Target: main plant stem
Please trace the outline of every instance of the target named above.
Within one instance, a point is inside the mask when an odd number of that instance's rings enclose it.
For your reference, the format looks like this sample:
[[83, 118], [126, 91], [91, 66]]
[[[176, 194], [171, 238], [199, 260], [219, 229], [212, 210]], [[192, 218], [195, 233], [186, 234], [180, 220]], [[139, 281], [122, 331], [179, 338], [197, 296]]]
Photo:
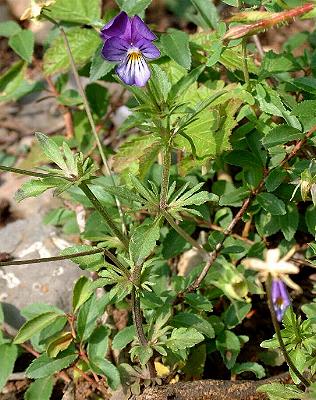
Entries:
[[128, 249], [128, 243], [129, 243], [128, 239], [117, 226], [107, 211], [102, 205], [91, 190], [90, 189], [87, 184], [83, 182], [79, 186], [79, 187], [85, 194], [102, 217], [111, 231], [113, 235], [115, 235], [121, 242], [124, 246], [127, 251]]
[[[141, 345], [145, 347], [148, 346], [148, 341], [145, 335], [142, 322], [143, 318], [140, 303], [140, 298], [137, 289], [140, 285], [141, 280], [141, 276], [142, 264], [140, 265], [135, 265], [132, 276], [132, 280], [134, 285], [132, 292], [132, 311], [133, 321], [138, 339]], [[151, 379], [155, 378], [156, 374], [153, 360], [151, 358], [148, 363], [149, 374]]]
[[160, 205], [160, 209], [163, 210], [167, 207], [168, 196], [169, 186], [170, 173], [171, 161], [171, 151], [169, 146], [168, 146], [164, 149], [163, 156], [163, 162], [162, 179], [161, 184]]
[[280, 328], [275, 311], [273, 304], [271, 286], [272, 288], [272, 278], [269, 274], [266, 284], [266, 288], [268, 304], [271, 317], [275, 332], [283, 355], [290, 369], [294, 372], [298, 379], [303, 383], [306, 388], [310, 386], [310, 383], [298, 370], [291, 359], [288, 353], [282, 337]]

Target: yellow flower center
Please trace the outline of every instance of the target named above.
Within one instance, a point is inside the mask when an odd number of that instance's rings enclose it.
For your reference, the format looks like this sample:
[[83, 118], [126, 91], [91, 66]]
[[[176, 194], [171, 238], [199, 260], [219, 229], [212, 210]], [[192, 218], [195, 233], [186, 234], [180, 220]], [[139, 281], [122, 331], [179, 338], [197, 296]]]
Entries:
[[139, 61], [142, 57], [141, 53], [138, 51], [134, 51], [128, 54], [128, 61], [133, 61], [131, 62]]

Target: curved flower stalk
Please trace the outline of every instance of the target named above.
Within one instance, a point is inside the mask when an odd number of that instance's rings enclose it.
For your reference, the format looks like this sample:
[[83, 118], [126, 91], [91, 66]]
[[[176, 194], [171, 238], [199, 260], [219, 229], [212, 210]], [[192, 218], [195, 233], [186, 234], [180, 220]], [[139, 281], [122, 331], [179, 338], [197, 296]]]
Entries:
[[295, 247], [282, 258], [280, 258], [280, 251], [277, 247], [276, 249], [271, 249], [266, 251], [264, 261], [256, 258], [248, 258], [243, 261], [243, 265], [247, 268], [257, 271], [260, 281], [267, 281], [270, 275], [272, 278], [272, 285], [271, 292], [273, 305], [278, 321], [281, 321], [286, 310], [290, 303], [290, 298], [286, 289], [286, 285], [300, 292], [301, 288], [290, 279], [289, 274], [295, 274], [299, 272], [299, 268], [293, 264], [287, 261], [292, 256], [295, 251]]
[[115, 71], [125, 84], [130, 85], [135, 85], [140, 87], [145, 86], [150, 77], [151, 73], [146, 61], [155, 59], [160, 56], [160, 52], [156, 46], [152, 43], [157, 38], [146, 25], [141, 18], [136, 15], [130, 18], [125, 12], [122, 12], [106, 24], [101, 30], [101, 36], [104, 41], [104, 45], [102, 49], [102, 55], [107, 61], [119, 63]]

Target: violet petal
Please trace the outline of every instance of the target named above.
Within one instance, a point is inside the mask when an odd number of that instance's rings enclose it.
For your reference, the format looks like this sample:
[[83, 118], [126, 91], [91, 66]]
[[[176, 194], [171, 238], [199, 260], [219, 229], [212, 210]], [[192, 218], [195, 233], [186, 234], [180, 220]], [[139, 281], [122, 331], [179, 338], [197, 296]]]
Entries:
[[130, 24], [131, 26], [130, 20], [127, 14], [123, 11], [120, 13], [114, 18], [107, 23], [101, 30], [101, 35], [104, 40], [108, 39], [112, 37], [115, 37], [125, 35], [127, 29], [130, 33]]
[[101, 52], [103, 57], [108, 61], [117, 62], [121, 62], [126, 58], [127, 52], [129, 48], [130, 47], [128, 42], [127, 42], [123, 39], [119, 37], [112, 37], [105, 41]]
[[271, 293], [273, 306], [276, 314], [278, 321], [282, 321], [285, 312], [287, 308], [290, 304], [290, 299], [287, 290], [283, 281], [279, 280], [280, 279], [276, 279], [272, 281], [272, 286]]
[[132, 19], [131, 21], [132, 31], [132, 40], [134, 41], [137, 34], [137, 33], [143, 37], [145, 39], [152, 41], [157, 39], [156, 35], [152, 32], [142, 20], [139, 16], [135, 15]]
[[159, 49], [148, 40], [141, 38], [143, 39], [139, 39], [135, 44], [135, 47], [139, 49], [144, 57], [148, 59], [155, 59], [159, 57], [160, 57], [160, 53]]

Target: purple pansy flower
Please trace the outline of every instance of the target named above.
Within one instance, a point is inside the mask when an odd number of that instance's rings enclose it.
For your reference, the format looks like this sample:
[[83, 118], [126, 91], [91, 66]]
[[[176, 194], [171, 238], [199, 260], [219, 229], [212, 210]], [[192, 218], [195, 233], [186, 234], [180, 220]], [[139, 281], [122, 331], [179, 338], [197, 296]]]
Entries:
[[156, 46], [151, 43], [157, 39], [139, 16], [130, 17], [124, 12], [122, 12], [104, 26], [101, 31], [101, 36], [105, 41], [102, 50], [102, 55], [106, 60], [119, 63], [116, 68], [116, 72], [123, 82], [128, 85], [145, 86], [150, 76], [150, 70], [145, 59], [151, 60], [160, 57], [160, 52]]
[[290, 299], [285, 285], [283, 281], [279, 279], [273, 279], [272, 284], [272, 298], [273, 306], [275, 310], [278, 321], [282, 321], [283, 316], [287, 308], [290, 304]]

